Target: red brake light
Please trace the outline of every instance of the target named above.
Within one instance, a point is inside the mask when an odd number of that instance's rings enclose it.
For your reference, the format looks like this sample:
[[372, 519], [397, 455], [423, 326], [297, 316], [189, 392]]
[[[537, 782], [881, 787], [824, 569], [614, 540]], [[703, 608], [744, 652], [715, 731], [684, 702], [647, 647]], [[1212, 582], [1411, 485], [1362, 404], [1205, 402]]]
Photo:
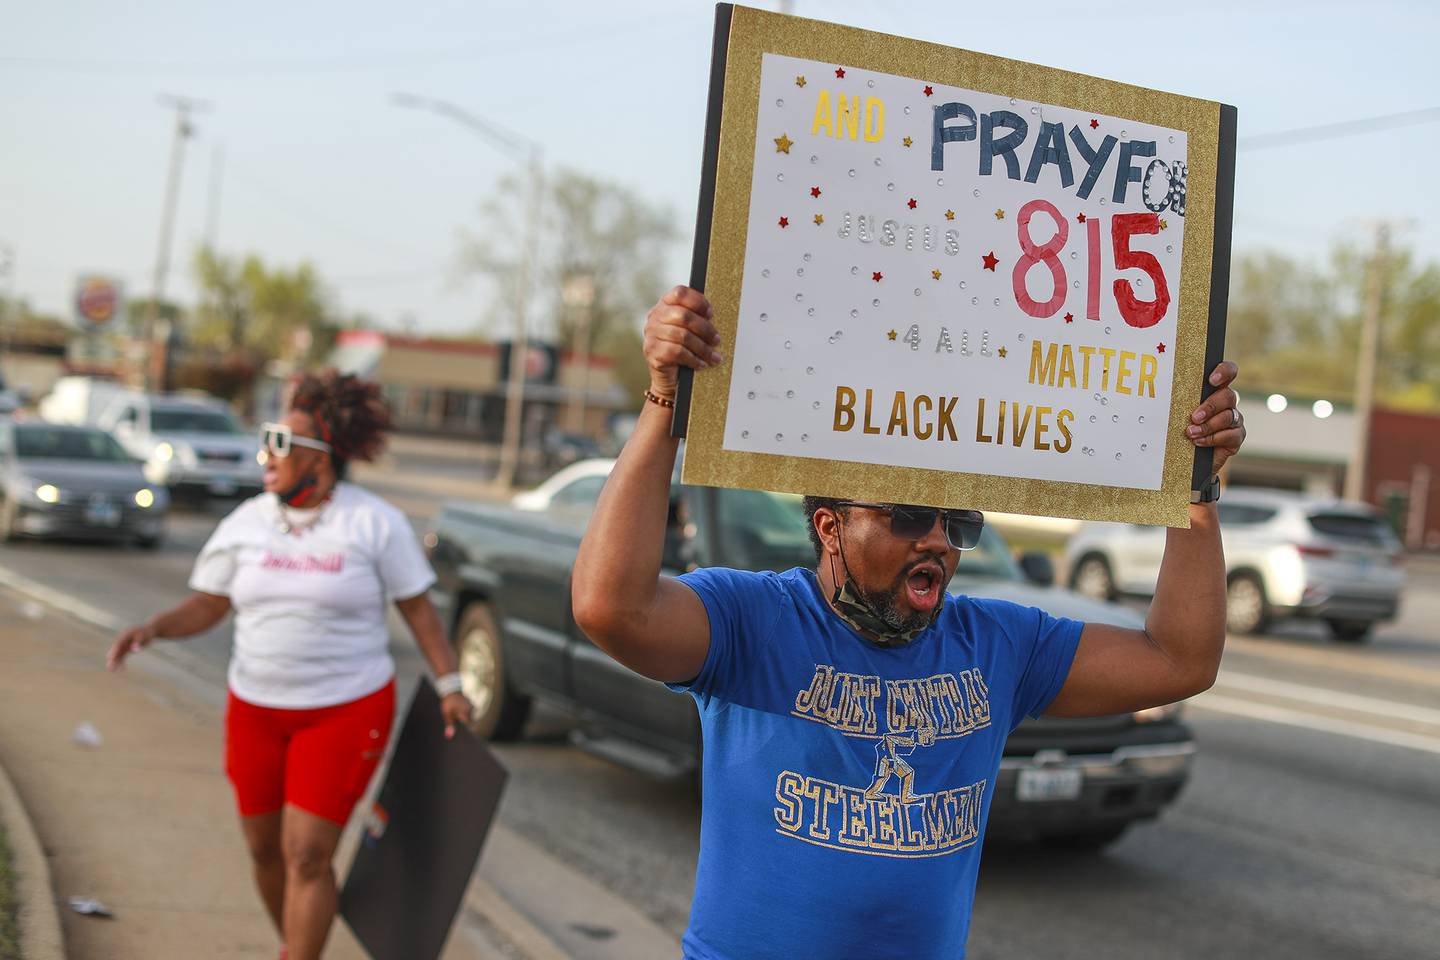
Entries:
[[1300, 555], [1311, 557], [1333, 557], [1336, 551], [1331, 548], [1300, 544], [1295, 546]]

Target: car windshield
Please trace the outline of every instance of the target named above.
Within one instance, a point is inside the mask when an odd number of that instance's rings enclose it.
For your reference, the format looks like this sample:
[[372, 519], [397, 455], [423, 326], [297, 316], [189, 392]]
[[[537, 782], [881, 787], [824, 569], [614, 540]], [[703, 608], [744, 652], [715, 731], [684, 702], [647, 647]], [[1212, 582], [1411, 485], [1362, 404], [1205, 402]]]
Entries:
[[151, 430], [155, 433], [194, 433], [233, 434], [241, 432], [235, 420], [224, 412], [198, 408], [154, 408], [151, 412]]
[[14, 433], [14, 448], [16, 457], [20, 459], [56, 459], [107, 462], [122, 462], [128, 459], [124, 449], [107, 434], [98, 430], [78, 430], [28, 426], [17, 428]]

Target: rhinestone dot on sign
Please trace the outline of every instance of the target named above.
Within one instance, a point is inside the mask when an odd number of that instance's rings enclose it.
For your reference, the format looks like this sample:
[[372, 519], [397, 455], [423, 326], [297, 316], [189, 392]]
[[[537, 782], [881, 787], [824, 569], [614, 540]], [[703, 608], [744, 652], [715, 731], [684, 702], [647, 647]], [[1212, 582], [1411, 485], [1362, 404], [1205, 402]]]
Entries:
[[848, 176], [852, 178], [856, 176], [856, 171], [852, 167], [848, 172]]
[[756, 391], [747, 391], [747, 398], [752, 400], [756, 398]]
[[768, 320], [768, 314], [762, 312], [759, 316], [760, 321], [764, 322]]
[[771, 272], [768, 268], [762, 269], [762, 277], [767, 278], [771, 276]]
[[[775, 438], [777, 442], [783, 440], [783, 433], [777, 433], [775, 434]], [[1118, 458], [1118, 453], [1117, 456]]]
[[743, 430], [741, 434], [742, 439], [748, 439], [751, 433], [747, 430]]
[[812, 254], [807, 252], [803, 255], [802, 259], [806, 262], [810, 262], [812, 259]]
[[762, 366], [758, 364], [754, 366], [753, 371], [756, 375], [762, 373]]

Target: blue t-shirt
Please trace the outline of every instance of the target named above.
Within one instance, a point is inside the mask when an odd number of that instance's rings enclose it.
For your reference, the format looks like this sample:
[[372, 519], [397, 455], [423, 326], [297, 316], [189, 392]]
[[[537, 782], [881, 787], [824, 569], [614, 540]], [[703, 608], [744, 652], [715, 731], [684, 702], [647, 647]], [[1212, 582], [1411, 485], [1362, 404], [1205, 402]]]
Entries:
[[680, 577], [705, 604], [710, 624], [710, 648], [701, 672], [685, 688], [698, 702], [704, 735], [702, 827], [695, 897], [683, 947], [686, 960], [800, 960], [811, 957], [916, 960], [964, 957], [984, 829], [1005, 739], [1026, 715], [1042, 714], [1065, 682], [1084, 624], [1004, 601], [948, 596], [937, 623], [908, 645], [886, 649], [864, 640], [830, 609], [812, 571], [796, 568], [780, 575], [711, 568]]

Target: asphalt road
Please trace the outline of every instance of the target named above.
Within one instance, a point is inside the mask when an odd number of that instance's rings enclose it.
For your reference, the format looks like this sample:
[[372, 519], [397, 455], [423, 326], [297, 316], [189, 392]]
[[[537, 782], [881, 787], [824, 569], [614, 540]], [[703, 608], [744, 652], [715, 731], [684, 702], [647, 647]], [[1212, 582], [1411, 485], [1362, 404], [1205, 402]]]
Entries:
[[[1440, 564], [1413, 565], [1403, 616], [1363, 648], [1337, 645], [1315, 626], [1286, 627], [1265, 638], [1231, 638], [1219, 684], [1187, 708], [1201, 745], [1193, 777], [1177, 805], [1156, 823], [1138, 826], [1102, 855], [1060, 855], [1027, 845], [987, 844], [970, 947], [973, 958], [1341, 958], [1440, 957]], [[513, 775], [501, 815], [508, 826], [604, 883], [679, 935], [688, 913], [698, 830], [698, 810], [688, 784], [658, 781], [599, 760], [570, 746], [563, 717], [540, 715], [524, 741], [499, 748]], [[54, 591], [52, 597], [122, 621], [135, 621], [183, 597], [190, 564], [221, 512], [176, 512], [167, 544], [156, 553], [101, 545], [27, 544], [0, 547], [0, 579], [20, 577]], [[196, 676], [222, 682], [230, 635], [224, 628], [185, 644], [166, 645], [165, 656]], [[421, 478], [375, 474], [371, 485], [419, 517], [441, 494]], [[403, 682], [412, 682], [421, 665], [412, 644], [401, 638], [394, 644]]]

